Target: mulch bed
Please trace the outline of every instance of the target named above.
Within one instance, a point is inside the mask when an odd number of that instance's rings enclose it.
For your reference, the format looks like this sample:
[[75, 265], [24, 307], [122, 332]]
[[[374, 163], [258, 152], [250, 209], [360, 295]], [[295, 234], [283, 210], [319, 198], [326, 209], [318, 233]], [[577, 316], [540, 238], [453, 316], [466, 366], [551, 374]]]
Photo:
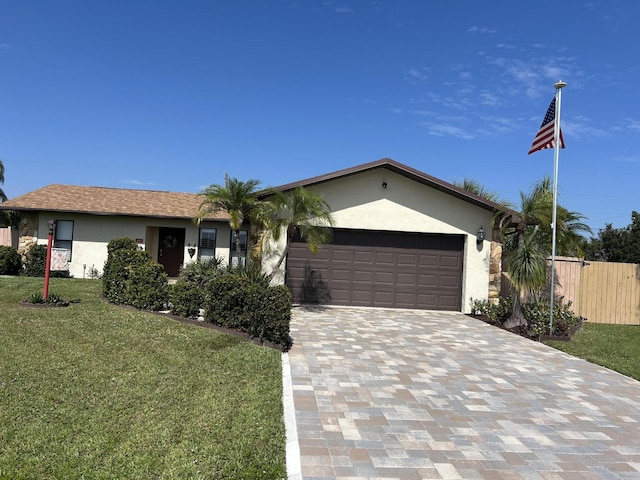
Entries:
[[582, 328], [583, 320], [581, 319], [577, 325], [566, 335], [542, 335], [538, 337], [532, 337], [528, 335], [526, 327], [516, 327], [508, 329], [494, 323], [492, 321], [487, 315], [474, 315], [468, 314], [467, 316], [483, 321], [495, 327], [523, 337], [536, 341], [544, 342], [545, 341], [570, 341], [573, 335]]

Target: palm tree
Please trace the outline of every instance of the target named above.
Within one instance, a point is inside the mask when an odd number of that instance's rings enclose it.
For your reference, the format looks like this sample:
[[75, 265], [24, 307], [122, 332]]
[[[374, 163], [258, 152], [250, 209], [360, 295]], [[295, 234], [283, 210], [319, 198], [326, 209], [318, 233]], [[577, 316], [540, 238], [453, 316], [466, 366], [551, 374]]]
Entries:
[[[4, 185], [4, 174], [5, 170], [2, 159], [1, 161], [0, 159], [0, 185]], [[0, 189], [0, 203], [7, 201], [7, 197], [1, 187]]]
[[513, 205], [507, 200], [503, 199], [496, 193], [485, 188], [486, 187], [476, 180], [465, 177], [462, 181], [458, 180], [454, 180], [451, 184], [457, 187], [475, 195], [495, 203], [497, 206], [493, 219], [493, 229], [502, 234], [504, 229], [510, 222], [515, 213], [512, 211]]
[[198, 224], [210, 214], [214, 214], [223, 211], [229, 215], [229, 225], [234, 234], [237, 255], [240, 255], [240, 230], [244, 222], [252, 217], [257, 203], [256, 189], [260, 182], [256, 180], [241, 181], [235, 178], [230, 178], [226, 177], [224, 186], [216, 184], [211, 185], [203, 190], [201, 194], [204, 198], [201, 204], [196, 219]]
[[269, 238], [278, 242], [284, 233], [285, 237], [285, 246], [268, 278], [271, 279], [276, 275], [288, 253], [292, 241], [295, 236], [299, 236], [306, 241], [310, 250], [315, 253], [330, 239], [331, 232], [329, 228], [334, 225], [330, 207], [326, 201], [318, 194], [301, 186], [288, 192], [273, 192], [273, 198], [269, 201], [271, 213], [265, 225]]
[[[504, 248], [506, 255], [505, 263], [513, 289], [513, 314], [505, 326], [509, 328], [526, 324], [526, 320], [523, 315], [520, 306], [522, 300], [545, 287], [547, 280], [547, 270], [546, 259], [552, 252], [553, 193], [551, 179], [545, 176], [528, 194], [520, 192], [521, 204], [520, 221], [505, 235]], [[586, 217], [577, 212], [571, 212], [558, 204], [556, 212], [556, 250], [559, 255], [574, 255], [580, 252], [582, 243], [580, 232], [591, 233], [590, 227], [580, 221]]]

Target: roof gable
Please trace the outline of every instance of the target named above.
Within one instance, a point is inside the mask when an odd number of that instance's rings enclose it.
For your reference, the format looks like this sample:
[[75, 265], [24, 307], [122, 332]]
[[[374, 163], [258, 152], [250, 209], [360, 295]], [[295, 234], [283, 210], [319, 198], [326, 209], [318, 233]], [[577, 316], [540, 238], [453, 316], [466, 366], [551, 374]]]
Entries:
[[[137, 216], [164, 218], [172, 218], [193, 219], [198, 212], [202, 199], [198, 194], [160, 191], [77, 186], [53, 184], [20, 196], [1, 204], [0, 208], [24, 211], [46, 211], [80, 213], [98, 215]], [[220, 212], [214, 215], [209, 215], [207, 219], [225, 220], [229, 218], [226, 212]]]
[[[438, 190], [488, 210], [494, 211], [499, 210], [504, 210], [503, 206], [467, 191], [437, 178], [388, 158], [384, 158], [379, 160], [337, 171], [323, 175], [283, 185], [269, 189], [284, 192], [300, 187], [307, 187], [346, 177], [378, 168], [385, 168], [391, 171], [404, 176], [422, 184]], [[269, 192], [265, 191], [260, 194], [260, 196], [268, 196]]]

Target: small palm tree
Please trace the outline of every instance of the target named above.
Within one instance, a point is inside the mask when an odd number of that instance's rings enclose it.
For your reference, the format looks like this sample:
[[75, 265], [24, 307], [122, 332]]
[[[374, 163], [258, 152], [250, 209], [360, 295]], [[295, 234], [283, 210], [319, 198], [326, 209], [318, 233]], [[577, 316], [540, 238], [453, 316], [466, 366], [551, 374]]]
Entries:
[[249, 220], [252, 216], [258, 202], [256, 194], [256, 189], [260, 182], [256, 180], [241, 181], [235, 178], [230, 178], [226, 177], [224, 185], [213, 184], [203, 190], [201, 194], [203, 200], [196, 218], [198, 224], [209, 215], [224, 211], [229, 215], [229, 224], [231, 229], [234, 233], [234, 238], [236, 246], [236, 252], [240, 254], [240, 230], [245, 220]]
[[[526, 324], [520, 308], [521, 300], [544, 288], [547, 282], [546, 259], [552, 252], [553, 191], [551, 179], [547, 176], [537, 183], [529, 193], [520, 192], [521, 204], [520, 222], [505, 236], [504, 248], [506, 255], [505, 263], [513, 289], [513, 314], [505, 326], [509, 328]], [[556, 251], [562, 255], [573, 255], [579, 253], [583, 243], [580, 232], [591, 233], [590, 227], [580, 221], [586, 217], [577, 212], [572, 212], [557, 204], [556, 217]]]
[[306, 241], [310, 250], [315, 253], [320, 249], [322, 244], [330, 240], [331, 230], [327, 228], [334, 225], [330, 207], [326, 201], [319, 195], [312, 191], [301, 187], [285, 193], [281, 192], [273, 192], [273, 198], [269, 201], [270, 207], [269, 219], [264, 222], [268, 237], [277, 242], [285, 234], [285, 246], [269, 276], [270, 280], [276, 275], [288, 253], [293, 238], [298, 235]]

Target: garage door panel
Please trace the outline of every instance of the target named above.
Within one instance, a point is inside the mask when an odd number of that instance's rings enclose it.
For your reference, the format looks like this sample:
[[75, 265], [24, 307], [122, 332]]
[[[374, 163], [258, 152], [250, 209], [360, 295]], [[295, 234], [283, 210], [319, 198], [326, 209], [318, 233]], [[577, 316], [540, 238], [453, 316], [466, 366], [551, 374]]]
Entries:
[[460, 265], [461, 257], [448, 255], [442, 255], [440, 258], [440, 266], [443, 268], [449, 268], [456, 269], [460, 268]]
[[396, 283], [399, 285], [404, 285], [415, 286], [416, 282], [416, 277], [415, 272], [411, 273], [405, 274], [399, 272], [396, 276]]
[[385, 266], [392, 267], [396, 264], [395, 258], [395, 254], [391, 252], [383, 251], [376, 251], [375, 256], [375, 264], [380, 267]]
[[421, 254], [418, 258], [418, 266], [423, 267], [437, 267], [439, 262], [438, 261], [438, 256], [434, 254]]
[[375, 272], [374, 277], [374, 282], [379, 285], [382, 284], [388, 284], [393, 285], [395, 277], [393, 273], [394, 272]]
[[457, 288], [460, 286], [459, 277], [456, 276], [456, 277], [448, 275], [441, 275], [440, 278], [440, 286], [445, 287]]
[[421, 234], [401, 232], [346, 231], [337, 229], [334, 233], [334, 243], [323, 247], [318, 255], [311, 254], [303, 242], [292, 243], [287, 262], [287, 283], [293, 291], [295, 301], [300, 301], [302, 287], [305, 283], [314, 282], [324, 288], [324, 301], [338, 305], [347, 305], [454, 310], [461, 310], [462, 260], [463, 237], [455, 235]]
[[397, 253], [397, 266], [410, 266], [414, 268], [417, 264], [418, 256], [417, 254], [407, 253]]

